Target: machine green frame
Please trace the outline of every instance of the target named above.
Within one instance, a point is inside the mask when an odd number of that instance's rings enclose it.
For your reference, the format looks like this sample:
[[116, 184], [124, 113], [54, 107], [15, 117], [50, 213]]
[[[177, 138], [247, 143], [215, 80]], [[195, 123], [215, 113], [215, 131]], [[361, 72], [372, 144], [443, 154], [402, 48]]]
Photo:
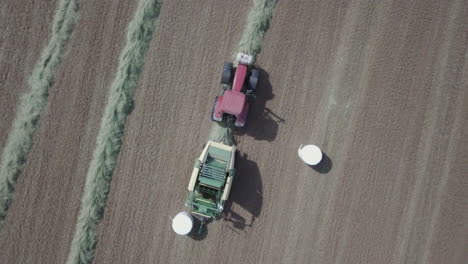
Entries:
[[192, 213], [203, 217], [212, 218], [216, 218], [220, 216], [224, 208], [224, 202], [228, 199], [233, 179], [235, 175], [235, 171], [234, 166], [236, 147], [226, 145], [212, 141], [208, 141], [203, 150], [200, 156], [195, 162], [188, 188], [189, 191], [185, 205], [192, 208]]

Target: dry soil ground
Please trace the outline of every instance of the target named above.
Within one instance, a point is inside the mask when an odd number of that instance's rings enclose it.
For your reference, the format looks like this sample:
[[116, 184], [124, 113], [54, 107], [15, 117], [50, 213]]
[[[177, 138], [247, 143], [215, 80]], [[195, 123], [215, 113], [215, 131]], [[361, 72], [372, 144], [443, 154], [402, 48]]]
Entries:
[[[96, 263], [461, 263], [468, 259], [468, 108], [468, 3], [462, 1], [279, 1], [258, 62], [263, 71], [256, 104], [251, 113], [247, 128], [236, 135], [239, 151], [237, 164], [238, 172], [226, 213], [222, 220], [210, 224], [203, 237], [177, 237], [171, 230], [169, 217], [182, 210], [193, 159], [198, 155], [211, 127], [209, 115], [213, 98], [218, 92], [219, 73], [223, 62], [233, 55], [242, 31], [250, 1], [195, 1], [173, 0], [165, 3], [161, 12], [160, 25], [151, 44], [135, 96], [135, 107], [127, 122], [124, 140], [97, 246]], [[134, 9], [135, 1], [119, 1], [107, 6], [84, 1], [79, 22], [54, 86], [24, 172], [19, 181], [15, 199], [0, 237], [0, 263], [64, 263], [75, 222], [85, 175], [92, 151], [105, 97], [123, 40], [125, 27]], [[4, 144], [18, 94], [25, 89], [25, 79], [47, 38], [54, 3], [20, 5], [13, 1], [2, 7], [1, 46], [1, 144]], [[297, 147], [305, 142], [319, 145], [328, 156], [319, 168], [308, 168], [297, 158]]]

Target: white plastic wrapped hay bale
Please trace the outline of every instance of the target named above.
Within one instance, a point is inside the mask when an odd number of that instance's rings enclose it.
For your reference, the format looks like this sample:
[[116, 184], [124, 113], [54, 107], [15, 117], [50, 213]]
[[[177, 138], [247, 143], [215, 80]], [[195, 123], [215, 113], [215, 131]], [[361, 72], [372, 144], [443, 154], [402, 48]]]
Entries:
[[189, 234], [192, 229], [193, 225], [193, 219], [192, 215], [186, 212], [179, 212], [172, 220], [172, 227], [174, 231], [175, 232], [180, 235], [185, 235]]
[[300, 145], [298, 152], [299, 157], [303, 160], [303, 162], [309, 165], [313, 166], [319, 164], [322, 159], [323, 155], [321, 149], [315, 145]]

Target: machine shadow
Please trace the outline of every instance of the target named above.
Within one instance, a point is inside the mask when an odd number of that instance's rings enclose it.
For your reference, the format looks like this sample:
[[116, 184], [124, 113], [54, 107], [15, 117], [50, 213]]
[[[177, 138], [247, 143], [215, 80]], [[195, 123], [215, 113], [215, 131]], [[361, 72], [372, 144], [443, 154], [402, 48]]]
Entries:
[[[237, 159], [236, 174], [229, 199], [226, 202], [224, 211], [222, 217], [225, 221], [232, 223], [232, 227], [243, 231], [245, 227], [252, 227], [255, 220], [260, 214], [261, 212], [263, 201], [263, 195], [261, 175], [257, 164], [253, 161], [248, 159], [246, 154], [241, 155], [237, 154], [236, 161]], [[235, 204], [246, 210], [249, 214], [248, 219], [244, 218], [241, 214], [235, 211]]]
[[202, 225], [202, 221], [198, 218], [197, 217], [193, 217], [194, 223], [192, 231], [187, 235], [190, 238], [197, 241], [200, 241], [206, 238], [208, 234], [208, 228], [210, 222], [211, 224], [212, 220], [213, 219], [206, 221], [201, 232], [199, 232], [200, 226]]
[[328, 155], [326, 153], [322, 152], [322, 159], [319, 164], [312, 166], [308, 166], [314, 169], [316, 171], [322, 174], [327, 174], [332, 168], [332, 161]]
[[256, 98], [249, 111], [249, 116], [245, 128], [240, 129], [236, 129], [235, 135], [238, 136], [248, 135], [258, 140], [265, 140], [269, 142], [275, 140], [278, 132], [279, 123], [284, 123], [285, 120], [276, 114], [270, 109], [266, 107], [266, 102], [274, 98], [271, 84], [269, 80], [269, 74], [264, 69], [257, 67], [260, 72], [260, 78], [255, 92]]

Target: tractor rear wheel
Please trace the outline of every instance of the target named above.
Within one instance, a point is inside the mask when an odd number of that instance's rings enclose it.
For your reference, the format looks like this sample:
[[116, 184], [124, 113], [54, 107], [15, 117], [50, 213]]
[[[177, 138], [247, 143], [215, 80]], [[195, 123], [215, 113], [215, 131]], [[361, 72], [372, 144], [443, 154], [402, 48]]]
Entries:
[[223, 68], [222, 76], [221, 79], [221, 83], [224, 84], [229, 84], [231, 80], [232, 75], [233, 63], [229, 62], [225, 62]]
[[249, 79], [249, 89], [254, 90], [256, 89], [258, 83], [259, 75], [260, 75], [259, 70], [255, 69], [252, 69], [251, 75]]

